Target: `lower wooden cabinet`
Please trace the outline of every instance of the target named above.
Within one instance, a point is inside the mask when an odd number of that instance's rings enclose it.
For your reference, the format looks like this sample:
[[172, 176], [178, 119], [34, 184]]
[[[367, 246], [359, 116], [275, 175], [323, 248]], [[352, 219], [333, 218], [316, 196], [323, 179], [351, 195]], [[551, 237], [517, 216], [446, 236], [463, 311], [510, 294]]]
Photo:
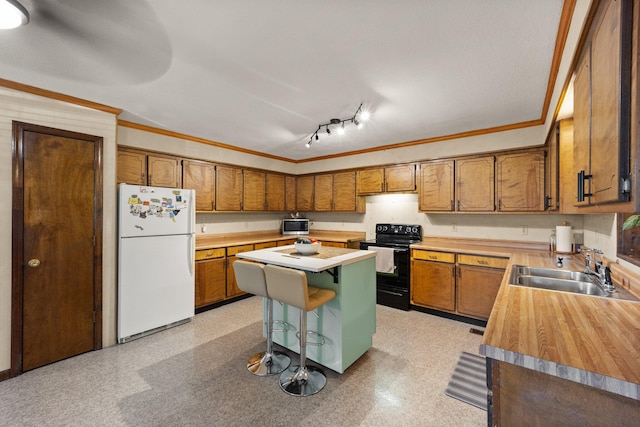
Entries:
[[200, 250], [196, 251], [195, 276], [195, 308], [199, 308], [210, 304], [224, 300], [226, 296], [226, 261], [224, 248], [216, 249]]
[[238, 259], [235, 255], [242, 252], [246, 252], [254, 250], [254, 244], [247, 244], [249, 245], [244, 245], [229, 247], [226, 249], [227, 255], [227, 269], [226, 292], [226, 298], [231, 298], [246, 293], [238, 288], [237, 283], [235, 278], [235, 274], [233, 266], [233, 262]]
[[419, 305], [439, 310], [451, 311], [455, 311], [455, 254], [442, 252], [422, 251], [414, 250], [411, 262], [411, 299], [413, 304]]
[[346, 248], [348, 244], [344, 243], [328, 241], [321, 241], [321, 245], [327, 247], [331, 247]]
[[481, 320], [487, 320], [491, 312], [495, 299], [503, 278], [508, 260], [503, 258], [422, 250], [413, 250], [412, 251], [411, 278], [411, 286], [412, 304], [443, 311], [454, 313]]

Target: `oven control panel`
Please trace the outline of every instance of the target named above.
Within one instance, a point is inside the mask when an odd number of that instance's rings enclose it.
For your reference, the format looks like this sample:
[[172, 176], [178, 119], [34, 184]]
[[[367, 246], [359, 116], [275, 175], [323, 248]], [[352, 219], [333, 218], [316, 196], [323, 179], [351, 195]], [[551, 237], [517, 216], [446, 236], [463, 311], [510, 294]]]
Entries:
[[412, 238], [421, 238], [422, 234], [421, 225], [401, 224], [376, 224], [376, 235], [389, 235], [404, 236]]

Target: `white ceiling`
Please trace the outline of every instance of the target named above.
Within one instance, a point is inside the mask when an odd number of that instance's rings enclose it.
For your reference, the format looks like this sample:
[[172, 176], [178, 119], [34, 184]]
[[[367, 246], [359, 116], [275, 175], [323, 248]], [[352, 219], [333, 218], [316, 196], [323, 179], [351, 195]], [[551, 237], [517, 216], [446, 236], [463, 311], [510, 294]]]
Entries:
[[[314, 0], [21, 0], [32, 16], [28, 26], [0, 32], [0, 77], [123, 109], [122, 119], [294, 160], [298, 160], [541, 119], [563, 0]], [[304, 146], [320, 123], [352, 116], [362, 101], [373, 117], [361, 131], [351, 125], [344, 136], [324, 134], [309, 149]]]

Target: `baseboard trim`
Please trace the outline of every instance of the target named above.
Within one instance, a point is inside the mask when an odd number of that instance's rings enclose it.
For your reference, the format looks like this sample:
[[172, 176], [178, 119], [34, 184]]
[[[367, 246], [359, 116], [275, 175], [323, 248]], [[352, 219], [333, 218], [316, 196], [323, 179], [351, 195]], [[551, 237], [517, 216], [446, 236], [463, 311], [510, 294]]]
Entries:
[[4, 371], [0, 371], [0, 382], [7, 380], [10, 378], [10, 370], [6, 370]]

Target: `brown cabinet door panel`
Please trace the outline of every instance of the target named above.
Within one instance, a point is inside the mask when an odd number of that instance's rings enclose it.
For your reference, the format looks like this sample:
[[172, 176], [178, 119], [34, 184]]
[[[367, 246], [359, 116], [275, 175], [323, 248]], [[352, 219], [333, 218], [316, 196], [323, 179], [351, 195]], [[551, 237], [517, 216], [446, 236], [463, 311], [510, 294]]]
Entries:
[[134, 185], [147, 185], [147, 158], [146, 154], [124, 149], [118, 149], [117, 160], [117, 183], [124, 183]]
[[217, 211], [240, 211], [242, 207], [243, 177], [243, 173], [242, 169], [228, 166], [217, 165], [215, 169], [216, 181], [215, 207]]
[[178, 159], [173, 157], [167, 157], [151, 155], [147, 156], [148, 176], [148, 185], [152, 186], [174, 188], [180, 188], [181, 184], [180, 179], [180, 171]]
[[414, 163], [409, 165], [404, 165], [385, 168], [385, 191], [389, 192], [416, 191], [415, 168]]
[[375, 169], [371, 169], [361, 170], [357, 172], [357, 188], [358, 194], [369, 194], [382, 193], [384, 190], [384, 181], [385, 177], [384, 168], [379, 168]]
[[183, 188], [188, 189], [194, 189], [196, 192], [196, 210], [201, 211], [213, 211], [214, 207], [215, 193], [215, 167], [212, 163], [184, 160], [183, 163]]
[[411, 269], [411, 287], [412, 303], [440, 310], [455, 312], [455, 264], [450, 264], [426, 261], [420, 261], [412, 260]]
[[462, 265], [458, 265], [457, 292], [457, 311], [461, 314], [476, 318], [483, 320], [487, 320], [491, 312], [496, 296], [505, 273], [505, 270]]
[[448, 160], [446, 161], [437, 161], [422, 163], [420, 167], [419, 194], [419, 207], [420, 211], [454, 211], [454, 160]]
[[296, 210], [303, 212], [308, 211], [312, 211], [314, 206], [314, 175], [309, 175], [307, 176], [297, 177], [296, 206]]
[[220, 258], [205, 260], [196, 262], [195, 271], [195, 307], [197, 308], [220, 301], [224, 300], [226, 296], [226, 259], [224, 257]]
[[543, 211], [544, 207], [545, 155], [543, 151], [521, 153], [497, 156], [496, 162], [498, 210], [505, 212], [530, 212]]
[[266, 175], [266, 210], [271, 211], [285, 211], [285, 179], [284, 175], [268, 173]]
[[285, 211], [294, 211], [297, 209], [296, 204], [297, 182], [297, 178], [294, 176], [285, 176]]
[[331, 211], [333, 208], [333, 174], [320, 174], [315, 176], [314, 181], [314, 211]]
[[333, 211], [350, 212], [354, 212], [358, 211], [358, 207], [356, 195], [356, 175], [354, 171], [345, 172], [335, 173], [333, 176]]
[[494, 168], [495, 158], [492, 156], [478, 158], [462, 159], [456, 161], [456, 183], [455, 192], [457, 200], [457, 211], [466, 212], [490, 212], [495, 211], [494, 176]]
[[243, 174], [243, 198], [242, 209], [245, 211], [264, 211], [266, 207], [266, 181], [265, 172], [244, 169]]

